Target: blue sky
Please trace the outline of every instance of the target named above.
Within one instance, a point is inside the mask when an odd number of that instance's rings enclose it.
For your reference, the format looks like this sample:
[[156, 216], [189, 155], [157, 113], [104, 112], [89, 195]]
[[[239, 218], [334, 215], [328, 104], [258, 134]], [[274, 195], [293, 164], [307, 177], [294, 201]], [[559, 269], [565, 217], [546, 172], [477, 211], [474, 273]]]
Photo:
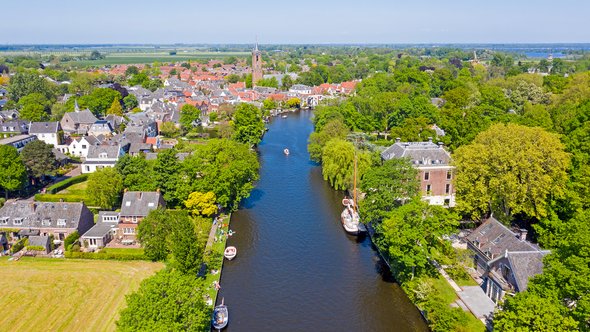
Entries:
[[75, 0], [6, 0], [0, 6], [0, 44], [50, 43], [252, 43], [257, 35], [261, 44], [272, 43], [493, 43], [590, 42], [590, 31], [585, 23], [590, 9], [590, 1], [574, 0], [549, 1], [545, 0], [497, 0], [493, 1], [439, 0], [355, 0], [244, 1], [230, 0], [170, 0], [166, 1], [144, 0], [103, 0], [97, 1]]

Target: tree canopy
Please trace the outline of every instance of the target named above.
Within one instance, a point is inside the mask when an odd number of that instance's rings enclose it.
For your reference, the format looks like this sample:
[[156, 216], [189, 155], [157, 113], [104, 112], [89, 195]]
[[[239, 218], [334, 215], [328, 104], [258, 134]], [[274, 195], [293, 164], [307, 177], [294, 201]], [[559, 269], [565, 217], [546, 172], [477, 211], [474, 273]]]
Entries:
[[94, 204], [107, 209], [114, 207], [119, 201], [121, 193], [123, 190], [123, 181], [121, 176], [114, 168], [106, 167], [108, 168], [99, 169], [90, 175], [88, 182], [87, 193], [92, 200]]
[[44, 142], [36, 139], [35, 141], [31, 142], [24, 147], [21, 153], [21, 157], [31, 177], [35, 178], [39, 178], [45, 175], [53, 175], [57, 167], [57, 162], [52, 147]]
[[27, 179], [26, 174], [27, 174], [25, 166], [16, 148], [9, 145], [0, 145], [0, 187], [4, 190], [6, 199], [8, 197], [8, 193], [19, 189], [23, 187]]
[[264, 123], [262, 119], [262, 113], [260, 109], [255, 106], [246, 103], [242, 103], [237, 106], [233, 116], [234, 139], [239, 142], [251, 145], [257, 145], [261, 140], [262, 134], [264, 130]]

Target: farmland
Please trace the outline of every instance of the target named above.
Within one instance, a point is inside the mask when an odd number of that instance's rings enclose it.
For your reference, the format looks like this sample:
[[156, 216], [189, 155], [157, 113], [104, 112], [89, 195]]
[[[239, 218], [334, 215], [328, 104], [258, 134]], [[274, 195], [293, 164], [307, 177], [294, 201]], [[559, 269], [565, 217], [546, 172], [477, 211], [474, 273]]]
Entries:
[[113, 331], [119, 310], [125, 305], [125, 295], [137, 289], [141, 281], [162, 268], [164, 264], [139, 261], [103, 261], [24, 258], [18, 261], [9, 261], [3, 256], [0, 260], [0, 269], [3, 275], [0, 279], [0, 287], [2, 291], [3, 311], [0, 317], [0, 325], [3, 331], [78, 331], [82, 330], [101, 331]]

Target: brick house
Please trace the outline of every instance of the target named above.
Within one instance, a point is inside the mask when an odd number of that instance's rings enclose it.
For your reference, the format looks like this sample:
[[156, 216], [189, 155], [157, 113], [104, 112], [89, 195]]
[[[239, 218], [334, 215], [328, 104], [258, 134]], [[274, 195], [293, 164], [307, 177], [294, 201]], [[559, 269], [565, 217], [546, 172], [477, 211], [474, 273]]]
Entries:
[[[53, 235], [55, 241], [62, 241], [70, 234], [77, 230], [79, 234], [83, 234], [94, 225], [93, 216], [92, 212], [88, 209], [84, 203], [48, 202], [14, 201], [8, 201], [0, 210], [0, 229], [3, 228], [13, 230], [12, 234], [7, 234], [13, 238], [21, 238], [27, 236], [46, 236]], [[15, 233], [14, 230], [20, 230]]]
[[122, 201], [117, 236], [117, 241], [126, 244], [131, 244], [136, 243], [137, 227], [140, 222], [153, 210], [166, 205], [160, 192], [143, 192], [129, 191], [124, 193]]
[[530, 278], [542, 272], [543, 266], [543, 257], [549, 253], [526, 240], [527, 230], [521, 230], [516, 234], [494, 218], [490, 218], [466, 237], [467, 246], [474, 254], [474, 265], [484, 281], [482, 287], [485, 293], [496, 303], [500, 302], [507, 295], [511, 295], [526, 290]]
[[451, 165], [451, 156], [444, 148], [442, 143], [437, 144], [433, 143], [431, 138], [428, 142], [400, 142], [399, 137], [394, 144], [381, 153], [382, 160], [389, 160], [395, 158], [408, 158], [416, 169], [418, 169], [418, 175], [420, 182], [420, 189], [423, 199], [433, 205], [441, 205], [451, 207], [455, 206], [455, 191], [452, 183], [454, 166]]

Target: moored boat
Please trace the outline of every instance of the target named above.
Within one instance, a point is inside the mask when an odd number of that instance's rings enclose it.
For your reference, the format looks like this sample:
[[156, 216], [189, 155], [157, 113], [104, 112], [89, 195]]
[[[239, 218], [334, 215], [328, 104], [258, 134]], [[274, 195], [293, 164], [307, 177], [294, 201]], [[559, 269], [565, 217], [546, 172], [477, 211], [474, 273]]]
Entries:
[[225, 249], [224, 253], [224, 257], [228, 259], [228, 260], [232, 260], [237, 254], [237, 248], [233, 246], [229, 246]]
[[285, 148], [283, 151], [285, 155], [289, 155], [290, 153], [289, 149]]
[[287, 115], [283, 114], [285, 115], [280, 116], [283, 118], [287, 118]]
[[226, 305], [224, 303], [224, 298], [222, 298], [222, 303], [214, 308], [212, 319], [212, 326], [219, 331], [227, 326], [229, 320], [228, 309]]

